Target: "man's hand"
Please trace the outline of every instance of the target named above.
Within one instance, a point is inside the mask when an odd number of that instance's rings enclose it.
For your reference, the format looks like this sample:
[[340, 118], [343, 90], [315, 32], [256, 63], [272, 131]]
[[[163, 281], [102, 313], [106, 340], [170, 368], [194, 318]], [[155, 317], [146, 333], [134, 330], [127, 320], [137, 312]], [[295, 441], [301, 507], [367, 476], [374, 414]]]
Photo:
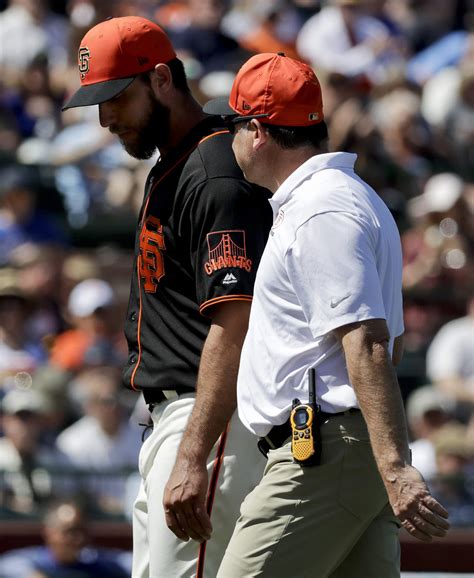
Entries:
[[212, 530], [211, 521], [206, 509], [206, 503], [208, 483], [208, 477], [206, 463], [191, 462], [182, 457], [178, 457], [164, 492], [163, 503], [167, 526], [179, 539], [187, 541], [191, 538], [201, 543], [210, 538]]
[[406, 465], [395, 472], [385, 476], [385, 484], [388, 494], [390, 503], [395, 514], [408, 533], [422, 541], [431, 542], [434, 537], [444, 537], [450, 526], [447, 521], [448, 513], [443, 506], [431, 496], [422, 476], [414, 467]]

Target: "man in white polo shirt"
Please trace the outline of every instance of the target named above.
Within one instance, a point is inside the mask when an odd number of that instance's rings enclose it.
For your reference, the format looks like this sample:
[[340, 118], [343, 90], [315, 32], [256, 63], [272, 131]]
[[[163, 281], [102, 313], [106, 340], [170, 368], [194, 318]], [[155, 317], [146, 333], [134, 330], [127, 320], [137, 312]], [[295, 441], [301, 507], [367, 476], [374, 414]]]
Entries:
[[[241, 514], [219, 571], [218, 578], [285, 577], [392, 578], [400, 575], [398, 530], [401, 523], [411, 535], [425, 541], [444, 536], [449, 526], [445, 509], [431, 496], [420, 473], [411, 466], [403, 407], [394, 367], [401, 357], [403, 328], [401, 282], [402, 261], [399, 234], [391, 214], [376, 193], [354, 173], [355, 154], [327, 152], [327, 130], [324, 122], [320, 85], [311, 68], [281, 54], [262, 54], [252, 57], [238, 73], [229, 99], [217, 99], [206, 105], [205, 111], [224, 115], [234, 136], [233, 149], [247, 179], [271, 190], [274, 224], [258, 270], [247, 338], [242, 351], [238, 382], [239, 417], [260, 440], [259, 445], [269, 456], [263, 479], [242, 505]], [[315, 465], [296, 463], [289, 418], [294, 398], [308, 402], [308, 369], [316, 369], [316, 401], [322, 411], [316, 413], [315, 441], [319, 429], [321, 456]]]

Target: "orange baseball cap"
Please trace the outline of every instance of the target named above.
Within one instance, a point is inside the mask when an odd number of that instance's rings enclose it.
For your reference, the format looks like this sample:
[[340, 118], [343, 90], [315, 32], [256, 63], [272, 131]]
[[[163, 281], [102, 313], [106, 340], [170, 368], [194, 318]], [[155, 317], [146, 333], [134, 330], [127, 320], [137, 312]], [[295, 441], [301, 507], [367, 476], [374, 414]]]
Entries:
[[82, 87], [73, 95], [62, 109], [99, 104], [117, 96], [131, 84], [137, 75], [153, 69], [157, 63], [166, 63], [177, 57], [174, 49], [166, 33], [157, 25], [151, 21], [141, 17], [129, 16], [130, 17], [111, 18], [97, 25], [87, 32], [81, 42], [78, 54], [78, 64]]
[[313, 70], [308, 65], [279, 53], [263, 53], [251, 57], [238, 71], [232, 87], [230, 97], [219, 97], [208, 102], [204, 107], [205, 113], [220, 115], [230, 122], [239, 122], [261, 117], [263, 123], [280, 126], [304, 127], [318, 124], [324, 119], [321, 89], [319, 82]]

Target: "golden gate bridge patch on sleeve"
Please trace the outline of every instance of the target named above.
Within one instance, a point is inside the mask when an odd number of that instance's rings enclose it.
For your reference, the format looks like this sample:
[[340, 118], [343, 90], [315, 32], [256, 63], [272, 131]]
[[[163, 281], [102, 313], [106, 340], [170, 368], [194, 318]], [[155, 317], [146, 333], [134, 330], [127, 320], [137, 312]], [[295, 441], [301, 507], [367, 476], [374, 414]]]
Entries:
[[207, 234], [207, 240], [209, 255], [209, 259], [204, 265], [204, 269], [209, 276], [216, 271], [226, 268], [238, 268], [243, 269], [249, 272], [252, 270], [252, 260], [247, 258], [246, 249], [245, 230], [230, 230], [226, 231], [211, 232]]

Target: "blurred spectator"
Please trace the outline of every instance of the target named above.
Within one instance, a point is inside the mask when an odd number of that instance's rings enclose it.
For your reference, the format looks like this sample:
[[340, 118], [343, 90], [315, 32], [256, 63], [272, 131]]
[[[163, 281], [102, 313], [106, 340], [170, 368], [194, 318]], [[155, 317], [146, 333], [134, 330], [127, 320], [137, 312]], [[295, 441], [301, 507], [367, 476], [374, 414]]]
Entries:
[[66, 300], [75, 285], [90, 278], [96, 278], [100, 275], [100, 270], [96, 255], [91, 252], [88, 253], [75, 251], [68, 254], [64, 261], [61, 274], [65, 292]]
[[80, 506], [75, 501], [64, 501], [52, 505], [44, 518], [43, 535], [45, 545], [14, 550], [0, 556], [0, 577], [5, 578], [30, 578], [34, 577], [55, 578], [125, 578], [130, 575], [130, 566], [126, 557], [119, 550], [99, 549], [91, 547], [87, 529], [87, 521]]
[[34, 179], [34, 175], [23, 166], [18, 165], [0, 169], [0, 265], [5, 265], [11, 257], [12, 251], [21, 244], [28, 242], [43, 244], [52, 244], [65, 245], [66, 239], [65, 234], [51, 215], [36, 208], [36, 199], [38, 184]]
[[[128, 302], [130, 286], [128, 276], [133, 261], [129, 250], [120, 250], [111, 245], [103, 245], [94, 249], [83, 249], [69, 252], [62, 265], [61, 280], [60, 303], [66, 303], [73, 288], [80, 283], [89, 279], [99, 278], [107, 279], [109, 284], [113, 286], [114, 296], [117, 300], [117, 308], [123, 310], [125, 316], [125, 307]], [[120, 316], [123, 311], [115, 311], [119, 330], [122, 329]]]
[[[390, 120], [385, 124], [385, 117], [391, 117], [392, 111], [384, 104], [379, 108], [375, 99], [368, 107], [363, 99], [356, 95], [351, 84], [344, 77], [328, 77], [325, 90], [329, 104], [330, 144], [331, 150], [345, 150], [358, 154], [357, 165], [360, 173], [379, 193], [389, 207], [402, 233], [407, 228], [406, 209], [407, 200], [418, 192], [418, 184], [413, 175], [411, 163], [405, 163], [404, 155], [393, 155], [389, 143], [393, 139], [387, 136], [391, 133], [399, 134], [393, 140], [409, 140], [402, 134], [408, 130], [396, 125], [399, 121], [394, 119], [393, 128], [390, 128]], [[426, 166], [428, 171], [429, 167], [426, 159]]]
[[141, 430], [138, 425], [129, 421], [129, 407], [126, 402], [128, 392], [122, 390], [121, 373], [111, 368], [97, 368], [81, 373], [74, 383], [75, 396], [81, 400], [83, 417], [62, 432], [57, 439], [57, 447], [68, 456], [73, 464], [84, 472], [102, 473], [103, 477], [91, 475], [87, 477], [87, 485], [91, 493], [105, 511], [123, 512], [124, 506], [125, 479], [128, 473], [135, 470], [141, 443]]
[[64, 322], [60, 308], [62, 281], [61, 275], [64, 256], [64, 250], [58, 246], [29, 243], [25, 243], [12, 251], [10, 262], [15, 269], [19, 285], [24, 295], [32, 304], [28, 318], [26, 331], [31, 340], [42, 344], [48, 350], [55, 335], [63, 331], [64, 327]]
[[319, 71], [323, 70], [332, 73], [337, 73], [350, 78], [356, 78], [363, 82], [368, 81], [372, 84], [379, 84], [386, 81], [403, 70], [404, 60], [399, 40], [382, 21], [369, 15], [368, 10], [369, 0], [331, 0], [321, 11], [309, 19], [302, 28], [297, 38], [297, 49], [300, 55]]
[[2, 507], [13, 512], [24, 513], [31, 513], [53, 496], [66, 495], [70, 494], [74, 487], [70, 478], [60, 476], [71, 469], [70, 462], [62, 452], [44, 445], [40, 439], [43, 432], [42, 418], [48, 409], [43, 397], [37, 391], [24, 389], [12, 389], [5, 396], [1, 402], [3, 437], [0, 438], [0, 485]]
[[438, 388], [456, 404], [456, 417], [465, 423], [474, 418], [474, 293], [468, 301], [467, 316], [451, 321], [443, 326], [432, 341], [427, 353], [427, 373]]
[[462, 527], [474, 525], [474, 487], [472, 479], [468, 477], [468, 469], [474, 465], [474, 438], [467, 435], [467, 427], [460, 424], [450, 423], [441, 428], [434, 437], [437, 468], [437, 477], [429, 484], [435, 499], [442, 500], [449, 513], [451, 525]]
[[288, 57], [301, 59], [296, 49], [296, 38], [303, 22], [299, 11], [293, 3], [282, 0], [274, 0], [269, 2], [247, 3], [246, 10], [240, 9], [234, 5], [234, 14], [230, 13], [226, 18], [225, 26], [234, 36], [242, 47], [246, 50], [253, 53], [268, 52], [284, 52]]
[[382, 145], [394, 163], [417, 181], [417, 187], [421, 187], [432, 172], [432, 163], [435, 153], [432, 148], [431, 129], [422, 116], [421, 111], [421, 102], [419, 96], [411, 89], [399, 87], [372, 101], [371, 107], [373, 120], [380, 133], [382, 140]]
[[[101, 130], [97, 120], [97, 112], [93, 111], [93, 118], [89, 117], [90, 109], [71, 111], [66, 116], [68, 122], [51, 141], [51, 162], [56, 166], [55, 179], [56, 185], [64, 200], [65, 208], [70, 226], [76, 228], [84, 227], [94, 215], [107, 213], [123, 204], [128, 200], [133, 183], [132, 171], [137, 162], [128, 157], [119, 144], [111, 139], [111, 135]], [[109, 205], [106, 193], [110, 180], [121, 167], [125, 168], [125, 176], [122, 171], [122, 183], [116, 184], [118, 196], [125, 186], [125, 199], [120, 202]]]
[[225, 8], [225, 0], [188, 0], [187, 4], [189, 21], [184, 26], [169, 28], [169, 34], [178, 56], [184, 63], [190, 78], [196, 78], [213, 71], [231, 69], [237, 70], [245, 59], [236, 41], [224, 34], [221, 30], [221, 23]]
[[122, 366], [126, 357], [126, 353], [121, 327], [117, 327], [117, 318], [115, 314], [116, 299], [113, 289], [107, 282], [97, 279], [88, 279], [76, 285], [71, 292], [68, 301], [68, 312], [75, 328], [66, 331], [58, 336], [53, 345], [50, 359], [51, 363], [65, 370], [77, 371], [84, 367], [92, 366], [109, 365]]
[[432, 177], [427, 181], [422, 195], [411, 200], [409, 206], [409, 211], [417, 227], [405, 235], [402, 240], [405, 258], [404, 275], [404, 289], [414, 289], [424, 285], [432, 288], [439, 284], [440, 275], [449, 275], [452, 281], [458, 280], [458, 287], [464, 292], [455, 296], [466, 298], [469, 285], [470, 274], [471, 242], [474, 238], [469, 208], [463, 195], [465, 184], [459, 177], [451, 173], [442, 173]]
[[0, 165], [15, 162], [17, 150], [21, 142], [21, 134], [15, 118], [11, 114], [10, 110], [1, 102], [1, 97], [2, 87], [0, 83]]
[[470, 181], [474, 180], [474, 160], [472, 152], [474, 148], [474, 35], [461, 32], [456, 32], [463, 42], [463, 54], [459, 56], [459, 62], [444, 67], [432, 74], [423, 85], [422, 106], [423, 114], [436, 130], [439, 139], [443, 147], [447, 149], [452, 166], [461, 176]]
[[46, 58], [39, 55], [30, 63], [22, 75], [18, 84], [14, 89], [5, 90], [0, 99], [2, 104], [16, 120], [16, 124], [23, 138], [38, 137], [43, 144], [44, 151], [49, 150], [48, 141], [57, 132], [60, 118], [58, 110], [62, 99], [62, 93], [55, 94], [51, 85], [50, 72]]
[[150, 18], [155, 21], [162, 27], [168, 30], [170, 29], [181, 28], [185, 26], [189, 23], [189, 9], [187, 0], [168, 0], [170, 1], [160, 2], [154, 11], [153, 17]]
[[435, 449], [432, 438], [451, 418], [449, 400], [430, 385], [419, 387], [409, 395], [406, 404], [406, 414], [412, 440], [410, 444], [412, 455], [412, 463], [420, 472], [426, 480], [432, 479], [437, 473]]
[[12, 269], [2, 268], [0, 272], [0, 377], [13, 376], [19, 372], [30, 372], [46, 359], [46, 352], [40, 343], [31, 339], [27, 332], [27, 323], [31, 305], [18, 283], [16, 272]]
[[[44, 365], [37, 368], [35, 372], [31, 374], [31, 384], [32, 390], [37, 391], [45, 401], [45, 411], [42, 419], [44, 430], [42, 436], [42, 440], [48, 445], [52, 447], [55, 443], [58, 435], [64, 428], [72, 422], [73, 416], [73, 409], [72, 402], [69, 395], [69, 385], [71, 378], [70, 374], [52, 366]], [[25, 376], [28, 381], [30, 380]]]
[[46, 54], [52, 66], [56, 67], [65, 66], [67, 59], [68, 24], [66, 19], [54, 13], [50, 9], [48, 0], [10, 0], [7, 9], [0, 13], [0, 28], [2, 32], [0, 39], [0, 65], [4, 75], [2, 80], [12, 81], [20, 77], [26, 68], [34, 58], [41, 54]]
[[407, 76], [409, 80], [418, 84], [422, 85], [433, 76], [440, 71], [449, 66], [456, 65], [463, 59], [469, 48], [469, 36], [467, 32], [463, 31], [452, 32], [419, 53], [407, 64]]
[[409, 211], [416, 226], [402, 234], [402, 245], [404, 257], [403, 283], [405, 291], [405, 313], [406, 343], [409, 350], [424, 353], [435, 332], [449, 319], [459, 316], [467, 299], [469, 289], [472, 285], [474, 269], [471, 218], [464, 195], [465, 184], [456, 174], [443, 173], [431, 177], [426, 184], [422, 195], [412, 200], [409, 205]]
[[412, 52], [419, 52], [437, 41], [453, 30], [458, 30], [469, 26], [468, 15], [472, 8], [463, 0], [426, 0], [387, 0], [386, 9], [390, 16], [402, 30], [404, 35], [408, 40]]
[[459, 87], [456, 100], [446, 118], [446, 134], [448, 142], [452, 147], [452, 155], [454, 164], [463, 175], [472, 182], [474, 181], [474, 68], [473, 60], [474, 56], [474, 33], [471, 37], [472, 49], [470, 53], [470, 62], [460, 67], [459, 72]]

